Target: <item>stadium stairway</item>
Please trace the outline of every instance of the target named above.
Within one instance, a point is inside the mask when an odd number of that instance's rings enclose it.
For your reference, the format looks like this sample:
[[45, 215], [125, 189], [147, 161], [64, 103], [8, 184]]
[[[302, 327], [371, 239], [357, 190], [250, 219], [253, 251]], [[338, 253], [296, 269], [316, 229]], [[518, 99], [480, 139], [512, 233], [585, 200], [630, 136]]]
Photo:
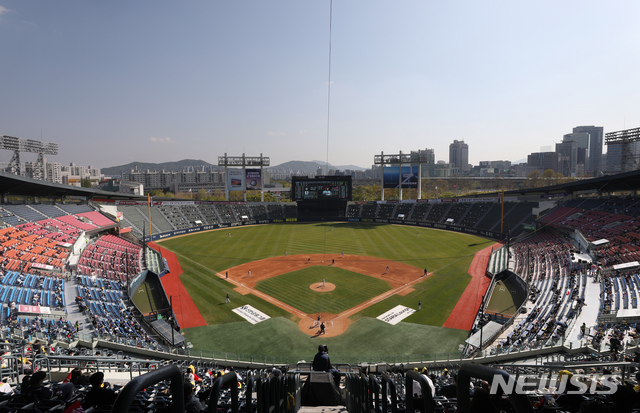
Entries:
[[71, 276], [66, 280], [64, 293], [66, 302], [67, 316], [68, 321], [75, 325], [76, 321], [78, 322], [80, 328], [80, 332], [85, 333], [85, 334], [93, 330], [93, 326], [87, 316], [80, 312], [79, 307], [75, 300], [77, 296], [77, 281], [75, 276]]

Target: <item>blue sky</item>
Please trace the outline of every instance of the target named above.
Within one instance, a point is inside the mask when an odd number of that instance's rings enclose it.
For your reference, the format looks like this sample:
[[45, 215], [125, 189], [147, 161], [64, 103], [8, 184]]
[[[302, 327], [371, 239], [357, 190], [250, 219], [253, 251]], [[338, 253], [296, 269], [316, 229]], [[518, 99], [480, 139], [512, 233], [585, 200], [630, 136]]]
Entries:
[[[455, 138], [469, 143], [470, 162], [504, 159], [515, 161], [557, 142], [576, 125], [602, 125], [607, 132], [640, 126], [640, 1], [421, 1], [333, 0], [330, 118], [328, 123], [329, 0], [266, 1], [166, 1], [162, 0], [62, 1], [0, 0], [0, 134], [60, 143], [60, 153], [49, 160], [105, 167], [137, 161], [162, 162], [194, 157], [216, 164], [219, 155], [270, 156], [272, 166], [290, 160], [318, 160], [369, 167], [375, 154], [434, 148], [437, 160], [448, 160], [448, 146]], [[11, 152], [0, 151], [0, 161], [10, 161]], [[22, 160], [35, 160], [35, 154], [24, 155]]]

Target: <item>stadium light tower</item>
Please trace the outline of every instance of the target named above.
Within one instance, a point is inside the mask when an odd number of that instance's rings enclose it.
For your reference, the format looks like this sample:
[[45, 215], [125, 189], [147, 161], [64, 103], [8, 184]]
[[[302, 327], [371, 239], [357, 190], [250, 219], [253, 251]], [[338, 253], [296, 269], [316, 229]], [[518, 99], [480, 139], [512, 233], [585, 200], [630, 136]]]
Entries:
[[[382, 151], [380, 155], [374, 155], [374, 164], [381, 165], [381, 170], [382, 174], [381, 181], [381, 200], [384, 200], [384, 190], [385, 186], [389, 188], [399, 188], [399, 199], [402, 200], [402, 188], [413, 188], [416, 183], [413, 179], [415, 174], [417, 176], [417, 186], [415, 186], [418, 192], [417, 198], [421, 200], [421, 185], [422, 165], [429, 163], [427, 152], [418, 150], [417, 156], [414, 154], [403, 154], [400, 150], [399, 154], [386, 155]], [[384, 170], [385, 166], [398, 169], [397, 186], [395, 182], [385, 181]], [[409, 170], [403, 173], [403, 165], [408, 166]], [[417, 175], [414, 171], [413, 166], [418, 165]], [[391, 177], [394, 178], [392, 173]]]
[[[218, 156], [218, 166], [225, 166], [225, 200], [229, 201], [229, 190], [243, 190], [243, 199], [246, 203], [246, 193], [247, 189], [252, 190], [261, 190], [261, 202], [264, 202], [264, 198], [263, 167], [270, 165], [270, 158], [262, 155], [258, 157], [248, 157], [244, 154], [240, 157], [234, 157], [228, 156], [225, 152], [225, 156]], [[237, 167], [242, 167], [241, 171], [237, 169], [232, 169], [233, 173], [230, 177], [228, 166]], [[256, 168], [259, 167], [259, 173]]]
[[621, 172], [627, 172], [636, 170], [638, 165], [637, 160], [637, 156], [631, 149], [631, 143], [640, 141], [640, 128], [634, 128], [625, 130], [607, 133], [605, 135], [605, 145], [620, 145], [621, 149]]
[[44, 155], [58, 155], [58, 144], [14, 137], [12, 136], [3, 135], [0, 139], [0, 149], [10, 150], [15, 151], [9, 164], [9, 169], [11, 173], [22, 176], [24, 171], [22, 169], [20, 152], [38, 153], [38, 157], [33, 172], [33, 178], [43, 180], [45, 177]]

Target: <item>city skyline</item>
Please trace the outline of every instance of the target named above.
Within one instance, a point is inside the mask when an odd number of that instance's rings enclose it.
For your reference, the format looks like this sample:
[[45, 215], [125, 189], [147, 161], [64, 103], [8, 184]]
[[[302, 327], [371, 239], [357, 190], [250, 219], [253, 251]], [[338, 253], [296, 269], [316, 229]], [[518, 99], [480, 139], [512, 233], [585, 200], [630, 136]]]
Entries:
[[[498, 2], [444, 4], [421, 2], [333, 2], [330, 116], [327, 120], [329, 67], [329, 2], [202, 2], [177, 5], [168, 1], [114, 2], [104, 3], [73, 1], [64, 3], [0, 0], [0, 51], [4, 58], [0, 73], [5, 80], [0, 108], [0, 134], [59, 143], [61, 152], [48, 160], [65, 164], [72, 162], [102, 168], [136, 161], [157, 163], [182, 159], [201, 159], [216, 165], [218, 155], [265, 155], [276, 165], [292, 160], [322, 160], [334, 165], [354, 165], [369, 169], [376, 154], [434, 148], [436, 160], [448, 160], [448, 146], [457, 139], [469, 145], [469, 164], [493, 160], [519, 161], [559, 142], [577, 126], [592, 125], [604, 127], [604, 133], [640, 126], [640, 101], [636, 96], [640, 81], [634, 70], [640, 59], [634, 52], [640, 31], [635, 21], [640, 5], [629, 0], [612, 4], [570, 1], [560, 4], [549, 1], [526, 4]], [[9, 162], [12, 153], [0, 150], [0, 162]], [[30, 154], [22, 161], [34, 161]]]

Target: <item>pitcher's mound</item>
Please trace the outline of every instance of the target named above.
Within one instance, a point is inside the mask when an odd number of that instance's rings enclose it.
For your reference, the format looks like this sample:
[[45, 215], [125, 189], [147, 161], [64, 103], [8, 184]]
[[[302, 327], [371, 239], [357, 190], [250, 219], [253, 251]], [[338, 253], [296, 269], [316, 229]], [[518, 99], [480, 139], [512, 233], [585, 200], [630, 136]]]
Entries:
[[320, 282], [318, 283], [314, 283], [309, 286], [310, 289], [317, 292], [328, 292], [333, 290], [336, 288], [335, 284], [326, 282], [324, 284]]

